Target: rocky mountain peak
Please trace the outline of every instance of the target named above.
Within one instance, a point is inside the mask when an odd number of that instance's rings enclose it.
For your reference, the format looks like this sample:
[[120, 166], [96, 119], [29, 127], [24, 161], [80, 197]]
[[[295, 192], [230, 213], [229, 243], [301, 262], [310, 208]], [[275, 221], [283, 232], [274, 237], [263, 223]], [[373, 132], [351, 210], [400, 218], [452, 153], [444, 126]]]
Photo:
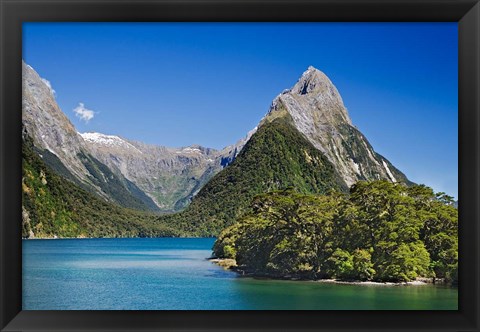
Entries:
[[295, 93], [303, 95], [308, 94], [317, 93], [321, 93], [326, 90], [330, 89], [333, 85], [329, 78], [321, 71], [310, 65], [307, 70], [301, 76], [298, 81], [292, 89]]
[[285, 90], [274, 99], [266, 116], [261, 121], [260, 125], [280, 117], [290, 117], [295, 127], [319, 150], [325, 155], [338, 171], [347, 185], [351, 185], [359, 180], [387, 179], [393, 182], [406, 180], [405, 176], [386, 160], [375, 152], [365, 137], [354, 127], [338, 90], [326, 74], [311, 65], [301, 76], [292, 88]]
[[23, 82], [22, 95], [22, 122], [24, 129], [32, 138], [36, 147], [48, 150], [62, 160], [67, 166], [71, 172], [81, 177], [87, 172], [84, 166], [78, 161], [77, 154], [85, 148], [83, 140], [76, 131], [73, 125], [61, 110], [56, 102], [53, 90], [48, 81], [44, 79], [30, 66], [22, 61], [22, 78]]
[[100, 133], [94, 132], [87, 132], [85, 133], [80, 133], [80, 135], [84, 140], [85, 142], [97, 144], [103, 146], [110, 148], [114, 148], [127, 149], [131, 150], [134, 152], [142, 153], [141, 151], [121, 137], [114, 135], [108, 135]]
[[23, 97], [22, 121], [24, 139], [30, 137], [35, 148], [47, 164], [61, 175], [71, 181], [109, 201], [131, 208], [171, 211], [183, 208], [195, 193], [214, 175], [234, 159], [243, 145], [226, 152], [195, 145], [182, 148], [170, 148], [162, 146], [156, 146], [130, 140], [120, 136], [93, 132], [79, 133], [55, 100], [55, 93], [48, 80], [44, 79], [28, 64], [22, 61]]
[[[23, 104], [22, 121], [25, 134], [32, 138], [34, 146], [40, 150], [48, 150], [57, 157], [46, 155], [45, 161], [60, 170], [64, 176], [106, 199], [131, 208], [145, 207], [173, 211], [184, 208], [190, 200], [213, 176], [232, 163], [249, 141], [265, 123], [281, 117], [287, 131], [299, 132], [334, 165], [335, 170], [346, 184], [350, 185], [361, 179], [388, 179], [394, 182], [406, 179], [392, 164], [375, 152], [366, 139], [352, 124], [339, 93], [329, 78], [321, 71], [311, 66], [304, 72], [292, 88], [285, 90], [274, 99], [268, 113], [257, 127], [253, 128], [245, 137], [219, 151], [197, 145], [174, 148], [150, 145], [113, 135], [92, 132], [80, 134], [55, 102], [55, 93], [48, 81], [42, 78], [28, 65], [23, 62]], [[307, 159], [312, 157], [307, 153]]]
[[352, 123], [339, 92], [326, 74], [312, 66], [310, 66], [301, 76], [293, 87], [284, 91], [274, 99], [267, 115], [267, 117], [275, 118], [282, 115], [274, 112], [281, 112], [286, 110], [292, 117], [297, 127], [301, 127], [308, 131], [317, 130], [316, 127], [344, 124], [352, 125]]

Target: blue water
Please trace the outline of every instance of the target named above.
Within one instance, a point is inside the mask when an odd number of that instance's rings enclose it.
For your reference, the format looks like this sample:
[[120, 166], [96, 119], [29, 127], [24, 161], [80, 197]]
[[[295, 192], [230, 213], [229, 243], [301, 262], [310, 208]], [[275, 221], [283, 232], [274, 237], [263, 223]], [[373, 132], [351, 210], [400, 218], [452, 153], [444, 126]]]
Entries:
[[456, 288], [433, 286], [370, 286], [327, 284], [312, 282], [261, 280], [240, 277], [206, 260], [210, 255], [214, 239], [206, 238], [185, 239], [171, 238], [153, 239], [76, 239], [54, 240], [23, 240], [23, 310], [234, 310], [253, 309], [324, 309], [438, 309], [457, 310], [458, 294]]

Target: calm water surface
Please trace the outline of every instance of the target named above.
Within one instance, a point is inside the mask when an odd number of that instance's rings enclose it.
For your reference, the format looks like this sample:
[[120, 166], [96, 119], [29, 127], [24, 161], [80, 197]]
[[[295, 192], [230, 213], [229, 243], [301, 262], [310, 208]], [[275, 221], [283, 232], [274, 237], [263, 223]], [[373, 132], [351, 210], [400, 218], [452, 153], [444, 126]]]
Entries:
[[102, 310], [106, 309], [125, 310], [200, 310], [291, 309], [324, 310], [351, 309], [398, 309], [433, 310], [437, 309], [458, 310], [458, 289], [431, 285], [421, 286], [368, 286], [325, 284], [314, 282], [259, 280], [240, 277], [206, 260], [210, 255], [214, 239], [206, 238], [185, 239], [171, 238], [153, 239], [76, 239], [54, 240], [23, 240], [23, 310], [82, 310]]

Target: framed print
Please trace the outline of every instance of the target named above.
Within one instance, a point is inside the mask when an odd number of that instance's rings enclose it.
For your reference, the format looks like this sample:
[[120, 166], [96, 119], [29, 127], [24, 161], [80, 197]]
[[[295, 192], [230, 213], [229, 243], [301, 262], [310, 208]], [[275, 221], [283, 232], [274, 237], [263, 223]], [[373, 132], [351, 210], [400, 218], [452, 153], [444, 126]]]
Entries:
[[479, 5], [477, 1], [296, 2], [172, 1], [29, 2], [2, 0], [1, 207], [1, 331], [128, 330], [315, 330], [478, 331], [479, 149]]

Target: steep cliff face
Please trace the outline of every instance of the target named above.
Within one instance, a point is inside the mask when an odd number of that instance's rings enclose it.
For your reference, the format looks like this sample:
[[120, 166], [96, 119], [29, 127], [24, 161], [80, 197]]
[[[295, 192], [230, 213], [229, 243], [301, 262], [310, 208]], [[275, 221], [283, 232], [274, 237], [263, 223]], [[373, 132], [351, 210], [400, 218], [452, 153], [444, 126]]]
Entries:
[[273, 100], [270, 110], [261, 122], [261, 124], [289, 114], [293, 120], [294, 126], [319, 150], [323, 153], [334, 166], [345, 182], [350, 186], [359, 180], [386, 179], [393, 182], [408, 182], [404, 174], [394, 167], [387, 159], [376, 153], [366, 138], [352, 123], [339, 92], [330, 80], [324, 73], [313, 67], [309, 67], [291, 89], [285, 90]]
[[82, 136], [78, 134], [75, 128], [68, 118], [61, 110], [55, 100], [54, 92], [47, 81], [43, 79], [28, 65], [23, 63], [22, 77], [23, 81], [22, 112], [22, 120], [24, 141], [28, 138], [32, 139], [34, 149], [44, 160], [47, 165], [59, 174], [83, 188], [96, 194], [106, 200], [130, 208], [144, 210], [158, 210], [158, 208], [148, 196], [144, 193], [133, 183], [119, 174], [113, 173], [108, 167], [93, 156]]
[[248, 140], [253, 131], [236, 143], [219, 151], [197, 145], [179, 148], [150, 145], [121, 138], [117, 136], [98, 133], [78, 133], [74, 126], [56, 103], [54, 92], [47, 81], [41, 78], [32, 67], [23, 62], [23, 120], [24, 134], [32, 137], [35, 148], [49, 166], [62, 176], [105, 199], [130, 208], [169, 212], [174, 212], [182, 209], [189, 204], [192, 198], [210, 178], [232, 162]]
[[82, 136], [90, 152], [98, 159], [109, 167], [113, 172], [122, 176], [134, 183], [153, 200], [160, 209], [165, 212], [172, 212], [180, 210], [187, 206], [191, 200], [211, 177], [230, 164], [241, 150], [247, 139], [241, 140], [234, 145], [227, 147], [220, 151], [196, 145], [179, 148], [173, 148], [146, 144], [141, 142], [132, 141], [116, 136], [97, 133], [83, 133]]
[[46, 165], [45, 160], [46, 155], [45, 151], [39, 154], [38, 148], [34, 147], [31, 137], [25, 137], [22, 148], [22, 161], [23, 165], [22, 176], [22, 238], [89, 237], [147, 237], [180, 236], [185, 234], [170, 226], [160, 223], [156, 214], [128, 209], [109, 203], [95, 195], [88, 192], [59, 175], [57, 171]]
[[[36, 147], [48, 151], [60, 159], [61, 161], [75, 177], [85, 184], [92, 185], [88, 178], [88, 171], [79, 159], [77, 155], [86, 149], [83, 139], [77, 133], [73, 125], [59, 107], [55, 100], [54, 93], [50, 86], [27, 64], [23, 63], [23, 69], [22, 76], [23, 80], [22, 113], [22, 123], [25, 131], [33, 140]], [[95, 188], [98, 194], [102, 194], [99, 188]]]
[[207, 236], [217, 235], [223, 229], [248, 212], [251, 201], [256, 195], [275, 190], [293, 189], [294, 191], [309, 194], [324, 194], [332, 190], [347, 191], [350, 186], [359, 180], [370, 180], [383, 179], [393, 182], [409, 182], [404, 175], [387, 160], [375, 152], [364, 135], [354, 127], [338, 91], [326, 75], [310, 66], [292, 88], [284, 91], [274, 99], [267, 114], [252, 132], [246, 145], [231, 164], [212, 178], [193, 199], [186, 210], [178, 214], [164, 217], [167, 223], [174, 223], [198, 235]]
[[[112, 135], [97, 133], [78, 133], [68, 118], [60, 109], [55, 100], [54, 92], [46, 80], [42, 79], [30, 66], [23, 64], [23, 119], [24, 135], [31, 137], [35, 148], [49, 166], [62, 176], [107, 200], [129, 208], [169, 212], [174, 212], [184, 209], [199, 192], [202, 200], [201, 190], [218, 172], [224, 173], [241, 153], [248, 142], [264, 127], [280, 119], [284, 130], [296, 132], [317, 150], [334, 169], [332, 183], [350, 186], [358, 180], [386, 179], [393, 182], [408, 182], [405, 176], [386, 159], [375, 152], [366, 138], [352, 123], [338, 91], [326, 75], [313, 67], [308, 68], [293, 87], [284, 91], [274, 99], [267, 114], [257, 126], [236, 143], [221, 150], [217, 150], [195, 145], [179, 148], [149, 145]], [[281, 164], [286, 167], [275, 167], [278, 172], [293, 171], [291, 160], [277, 160], [274, 165]], [[262, 153], [270, 160], [269, 154], [284, 156], [276, 150], [276, 143], [271, 141], [270, 151], [262, 145]], [[252, 177], [259, 179], [264, 175], [283, 178], [290, 175], [261, 172]], [[264, 189], [281, 189], [282, 184], [271, 186], [259, 186]], [[296, 143], [281, 139], [281, 146]], [[251, 158], [243, 158], [242, 164], [253, 162]], [[303, 155], [306, 161], [310, 160], [311, 153]], [[218, 186], [226, 185], [220, 181], [214, 180]], [[254, 172], [256, 168], [248, 166], [249, 172]], [[293, 185], [293, 181], [286, 181], [284, 185]]]
[[325, 194], [331, 190], [346, 191], [348, 188], [329, 160], [317, 149], [293, 126], [291, 118], [287, 115], [264, 124], [255, 132], [234, 161], [210, 180], [193, 199], [191, 204], [181, 213], [165, 216], [161, 220], [167, 224], [175, 224], [191, 233], [201, 236], [217, 236], [221, 230], [235, 222], [238, 217], [249, 212], [250, 203], [256, 195], [270, 191], [291, 188], [298, 192], [307, 193]]

